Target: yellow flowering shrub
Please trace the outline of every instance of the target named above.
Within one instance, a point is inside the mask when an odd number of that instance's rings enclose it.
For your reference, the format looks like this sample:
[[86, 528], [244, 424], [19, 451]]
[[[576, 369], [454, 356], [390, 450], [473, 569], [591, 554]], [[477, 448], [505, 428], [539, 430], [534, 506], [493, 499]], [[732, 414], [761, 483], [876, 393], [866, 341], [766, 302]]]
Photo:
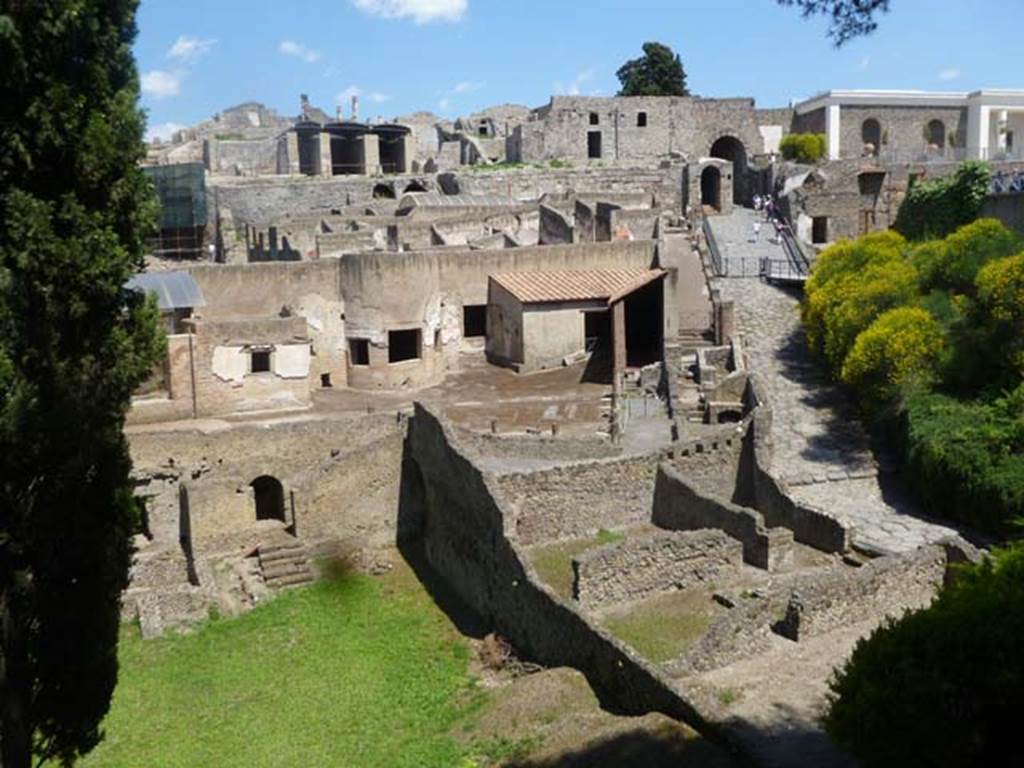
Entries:
[[920, 307], [899, 307], [883, 313], [866, 329], [858, 335], [842, 366], [841, 379], [872, 398], [886, 399], [898, 388], [915, 383], [926, 383], [934, 377], [936, 367], [944, 346], [943, 329], [930, 313]]

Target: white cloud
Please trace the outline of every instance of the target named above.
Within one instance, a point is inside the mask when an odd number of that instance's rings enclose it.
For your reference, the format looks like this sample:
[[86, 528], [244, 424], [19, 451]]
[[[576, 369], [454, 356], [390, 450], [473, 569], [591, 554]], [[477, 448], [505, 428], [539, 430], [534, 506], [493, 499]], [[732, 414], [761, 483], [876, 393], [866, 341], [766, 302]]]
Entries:
[[183, 62], [194, 62], [210, 51], [217, 41], [214, 39], [203, 39], [181, 35], [175, 42], [168, 51], [166, 55], [169, 58], [176, 59]]
[[949, 81], [959, 77], [961, 73], [958, 68], [949, 67], [943, 69], [938, 72], [938, 79], [945, 81]]
[[591, 68], [579, 72], [566, 88], [561, 82], [556, 82], [554, 86], [554, 91], [556, 95], [569, 95], [571, 96], [580, 95], [583, 84], [593, 78], [594, 70]]
[[279, 49], [280, 53], [298, 58], [308, 63], [314, 63], [320, 59], [320, 52], [307, 48], [304, 44], [291, 40], [283, 40], [279, 45]]
[[375, 103], [382, 103], [390, 100], [392, 96], [379, 92], [372, 92], [368, 95], [370, 100]]
[[363, 93], [362, 89], [354, 85], [350, 85], [337, 95], [336, 100], [339, 105], [348, 103], [354, 97], [360, 97]]
[[145, 139], [148, 143], [158, 139], [165, 142], [170, 140], [174, 133], [184, 129], [188, 126], [174, 122], [167, 122], [165, 123], [148, 126], [145, 135]]
[[468, 94], [479, 90], [483, 88], [484, 84], [479, 82], [471, 81], [460, 81], [443, 93], [442, 93], [438, 103], [439, 110], [445, 111], [450, 107], [453, 96]]
[[866, 70], [870, 65], [870, 57], [866, 56], [859, 61], [858, 68], [861, 70]]
[[141, 75], [141, 89], [143, 93], [158, 99], [178, 95], [182, 77], [184, 73], [179, 71], [152, 70]]
[[435, 21], [459, 21], [468, 9], [468, 0], [352, 0], [352, 4], [358, 9], [368, 14], [388, 19], [397, 19], [412, 18], [418, 25]]

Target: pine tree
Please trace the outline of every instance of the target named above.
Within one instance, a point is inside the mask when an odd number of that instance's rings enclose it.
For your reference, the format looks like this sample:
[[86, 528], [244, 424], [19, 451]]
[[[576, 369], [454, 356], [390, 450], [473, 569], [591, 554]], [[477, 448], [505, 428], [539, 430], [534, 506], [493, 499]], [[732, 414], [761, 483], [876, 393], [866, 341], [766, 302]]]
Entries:
[[164, 352], [154, 305], [122, 287], [143, 265], [143, 240], [155, 223], [156, 203], [140, 169], [144, 118], [138, 107], [138, 78], [131, 49], [137, 0], [0, 0], [0, 759], [5, 768], [22, 768], [43, 757], [69, 763], [96, 745], [116, 680], [120, 594], [127, 584], [134, 510], [129, 480], [130, 462], [122, 428], [131, 394]]
[[628, 61], [616, 72], [622, 86], [618, 96], [686, 96], [690, 95], [686, 85], [686, 75], [679, 56], [668, 46], [655, 42], [648, 42], [643, 45], [644, 56]]

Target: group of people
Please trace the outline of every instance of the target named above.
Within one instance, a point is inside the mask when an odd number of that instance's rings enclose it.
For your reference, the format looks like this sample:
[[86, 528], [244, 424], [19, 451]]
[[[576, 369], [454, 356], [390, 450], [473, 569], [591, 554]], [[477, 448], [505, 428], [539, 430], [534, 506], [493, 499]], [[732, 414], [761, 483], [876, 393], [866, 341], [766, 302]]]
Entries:
[[[753, 204], [755, 212], [763, 213], [764, 221], [772, 225], [774, 231], [770, 241], [776, 244], [781, 243], [782, 231], [782, 221], [780, 213], [771, 194], [762, 196], [756, 193], [753, 197]], [[749, 242], [754, 243], [759, 242], [762, 223], [760, 217], [756, 217], [752, 223], [752, 229]]]
[[1011, 173], [1001, 170], [993, 175], [990, 182], [990, 192], [995, 194], [1004, 193], [1015, 193], [1024, 192], [1024, 171], [1015, 171]]

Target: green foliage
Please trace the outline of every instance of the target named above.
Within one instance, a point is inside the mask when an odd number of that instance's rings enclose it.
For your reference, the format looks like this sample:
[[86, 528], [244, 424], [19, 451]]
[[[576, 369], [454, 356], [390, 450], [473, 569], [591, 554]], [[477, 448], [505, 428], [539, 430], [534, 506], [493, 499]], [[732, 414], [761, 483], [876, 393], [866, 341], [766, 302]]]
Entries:
[[964, 569], [955, 585], [945, 588], [932, 606], [881, 626], [868, 639], [859, 641], [849, 661], [831, 682], [831, 702], [825, 723], [830, 736], [868, 768], [879, 766], [977, 766], [1005, 764], [1017, 750], [1017, 717], [1024, 703], [1024, 548], [1019, 546], [996, 552], [991, 562]]
[[864, 330], [883, 312], [906, 303], [915, 295], [917, 288], [917, 274], [912, 265], [902, 258], [903, 239], [894, 231], [870, 234], [855, 241], [842, 241], [826, 249], [821, 255], [807, 284], [802, 312], [810, 347], [825, 359], [834, 375], [840, 376], [843, 362], [860, 332]]
[[468, 670], [470, 649], [406, 566], [400, 564], [383, 579], [357, 574], [291, 591], [239, 618], [211, 620], [193, 634], [142, 641], [135, 630], [125, 630], [119, 654], [123, 672], [104, 726], [108, 738], [82, 763], [87, 768], [134, 768], [138, 766], [181, 768], [271, 765], [419, 768], [455, 766], [464, 754], [487, 755], [512, 750], [512, 745], [495, 743], [464, 746], [451, 735], [455, 727], [486, 703], [486, 694], [474, 687]]
[[1012, 523], [1024, 513], [1024, 414], [1019, 405], [1024, 391], [1020, 387], [1009, 396], [988, 403], [957, 400], [947, 395], [924, 391], [910, 393], [906, 399], [903, 438], [909, 478], [927, 510], [936, 515], [964, 521], [977, 528], [1003, 534], [1010, 532]]
[[828, 35], [834, 42], [837, 49], [850, 40], [872, 33], [877, 27], [876, 14], [888, 12], [889, 0], [776, 0], [780, 5], [787, 6], [795, 5], [800, 8], [804, 17], [823, 15], [830, 19]]
[[826, 136], [821, 133], [793, 133], [783, 137], [780, 142], [780, 150], [784, 158], [802, 163], [817, 163], [826, 153]]
[[686, 96], [690, 95], [686, 85], [686, 75], [679, 56], [668, 46], [655, 42], [647, 42], [642, 45], [644, 56], [628, 61], [620, 67], [616, 74], [621, 84], [618, 96]]
[[989, 186], [991, 170], [986, 163], [978, 161], [964, 162], [951, 177], [928, 181], [912, 183], [898, 211], [894, 227], [909, 240], [919, 240], [944, 237], [958, 228], [975, 220], [978, 216]]
[[135, 509], [128, 477], [130, 462], [121, 426], [132, 394], [164, 352], [155, 305], [121, 287], [143, 264], [143, 241], [155, 223], [156, 201], [137, 164], [143, 157], [143, 117], [137, 106], [138, 82], [132, 51], [135, 1], [41, 0], [31, 3], [4, 3], [0, 12], [0, 321], [0, 581], [2, 611], [0, 761], [8, 768], [26, 767], [32, 755], [69, 763], [95, 745], [115, 682], [120, 594], [127, 583]]
[[927, 310], [916, 307], [897, 307], [882, 314], [865, 330], [857, 336], [853, 347], [842, 364], [841, 377], [844, 382], [855, 387], [871, 400], [882, 402], [893, 399], [900, 389], [912, 385], [919, 385], [931, 382], [944, 344], [943, 331], [939, 324]]
[[925, 241], [911, 251], [911, 260], [920, 271], [923, 290], [943, 289], [959, 293], [973, 293], [975, 279], [980, 269], [989, 262], [1018, 252], [1022, 246], [1021, 239], [996, 219], [984, 218], [972, 222], [961, 227], [941, 241], [933, 240]]
[[855, 390], [868, 414], [880, 420], [902, 410], [902, 417], [889, 423], [907, 462], [907, 476], [918, 489], [925, 506], [935, 514], [967, 522], [974, 527], [1006, 536], [1014, 520], [1024, 515], [1024, 416], [1024, 257], [1019, 238], [995, 220], [981, 219], [963, 226], [946, 237], [909, 244], [893, 231], [835, 244], [822, 253], [806, 286], [802, 312], [809, 344], [836, 376]]

